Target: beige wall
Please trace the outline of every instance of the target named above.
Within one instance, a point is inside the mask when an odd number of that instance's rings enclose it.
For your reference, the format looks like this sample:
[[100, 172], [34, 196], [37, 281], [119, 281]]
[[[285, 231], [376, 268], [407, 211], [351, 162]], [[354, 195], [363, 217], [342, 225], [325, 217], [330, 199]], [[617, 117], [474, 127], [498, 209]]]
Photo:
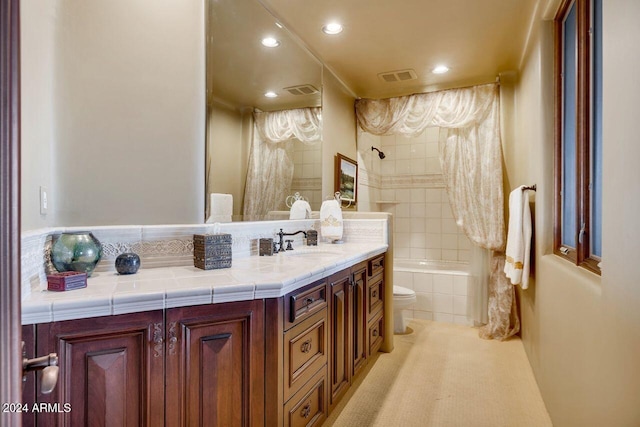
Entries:
[[505, 150], [508, 183], [512, 186], [537, 183], [538, 191], [532, 198], [535, 221], [535, 260], [529, 289], [519, 292], [522, 316], [522, 338], [548, 410], [555, 426], [637, 426], [640, 422], [640, 372], [638, 358], [640, 354], [640, 287], [637, 280], [640, 270], [632, 258], [640, 249], [640, 228], [636, 223], [640, 209], [639, 197], [640, 169], [636, 165], [640, 150], [634, 130], [640, 111], [635, 97], [640, 91], [636, 70], [640, 64], [640, 54], [636, 48], [640, 33], [635, 17], [640, 16], [640, 3], [634, 0], [614, 0], [604, 2], [604, 170], [603, 274], [601, 278], [552, 255], [553, 209], [553, 29], [550, 21], [536, 20], [523, 61], [515, 92], [515, 137]]
[[336, 79], [330, 71], [324, 68], [323, 75], [323, 168], [322, 187], [323, 197], [326, 198], [334, 193], [334, 158], [336, 154], [340, 153], [354, 160], [357, 158], [356, 133], [356, 126], [354, 108], [355, 99], [338, 79]]
[[22, 229], [35, 229], [55, 225], [55, 209], [49, 209], [48, 215], [40, 215], [40, 186], [45, 186], [52, 197], [57, 187], [54, 180], [52, 159], [53, 159], [55, 136], [55, 77], [54, 79], [56, 19], [59, 0], [29, 0], [21, 2], [21, 118], [22, 122], [21, 135], [21, 169]]
[[[239, 219], [242, 214], [242, 205], [245, 186], [252, 127], [251, 111], [241, 112], [213, 101], [209, 114], [209, 118], [207, 122], [207, 136], [208, 152], [206, 170], [208, 183], [207, 188], [207, 193], [224, 193], [233, 195], [233, 211], [234, 219]], [[209, 209], [208, 202], [207, 198], [207, 209]]]
[[[61, 2], [33, 1], [23, 2], [22, 30], [27, 39], [22, 50], [23, 82], [23, 230], [50, 225], [194, 223], [204, 221], [204, 141], [205, 121], [204, 44], [204, 5], [202, 1], [175, 2], [171, 1], [131, 0], [72, 0]], [[45, 217], [39, 216], [39, 185], [48, 185], [50, 192], [49, 214]]]

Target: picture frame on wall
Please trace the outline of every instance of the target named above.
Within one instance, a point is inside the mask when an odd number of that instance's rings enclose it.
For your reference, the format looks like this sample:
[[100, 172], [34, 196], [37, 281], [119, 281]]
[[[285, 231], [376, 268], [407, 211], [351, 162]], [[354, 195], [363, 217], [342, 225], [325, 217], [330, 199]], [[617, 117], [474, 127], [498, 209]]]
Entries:
[[335, 191], [340, 193], [340, 199], [353, 205], [357, 204], [357, 162], [339, 153], [337, 153], [335, 157]]

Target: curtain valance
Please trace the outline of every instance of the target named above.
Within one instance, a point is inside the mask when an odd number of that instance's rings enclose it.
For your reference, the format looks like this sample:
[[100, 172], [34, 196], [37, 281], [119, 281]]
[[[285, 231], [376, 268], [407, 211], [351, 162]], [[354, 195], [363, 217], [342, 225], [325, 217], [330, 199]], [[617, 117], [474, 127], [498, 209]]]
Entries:
[[400, 134], [408, 136], [416, 136], [420, 134], [428, 127], [455, 128], [463, 128], [483, 122], [491, 112], [494, 104], [497, 100], [497, 86], [492, 84], [467, 88], [420, 94], [378, 100], [368, 99], [361, 99], [356, 101], [356, 113], [359, 126], [365, 131], [377, 135], [387, 135]]
[[322, 139], [322, 127], [321, 108], [317, 107], [306, 108], [286, 110], [270, 112], [254, 112], [255, 125], [263, 141], [270, 143], [277, 143], [293, 139], [295, 138], [306, 144], [313, 144]]

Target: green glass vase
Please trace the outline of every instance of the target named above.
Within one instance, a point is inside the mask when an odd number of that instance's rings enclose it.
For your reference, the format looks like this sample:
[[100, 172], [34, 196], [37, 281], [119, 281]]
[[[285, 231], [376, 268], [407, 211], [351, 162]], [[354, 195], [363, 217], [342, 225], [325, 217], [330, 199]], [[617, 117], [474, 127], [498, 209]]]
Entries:
[[72, 271], [85, 272], [90, 277], [102, 255], [102, 247], [100, 243], [91, 232], [82, 231], [80, 232], [67, 232], [63, 233], [54, 241], [51, 252], [51, 259], [54, 266], [59, 272]]

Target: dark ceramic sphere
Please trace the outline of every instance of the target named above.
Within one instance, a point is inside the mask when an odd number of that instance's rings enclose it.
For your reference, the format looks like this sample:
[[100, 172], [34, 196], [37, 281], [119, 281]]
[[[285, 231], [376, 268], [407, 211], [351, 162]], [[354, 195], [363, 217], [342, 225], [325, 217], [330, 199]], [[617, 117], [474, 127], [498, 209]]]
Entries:
[[119, 274], [135, 274], [138, 270], [140, 266], [140, 259], [138, 255], [134, 253], [123, 253], [116, 258], [115, 265], [116, 269]]

